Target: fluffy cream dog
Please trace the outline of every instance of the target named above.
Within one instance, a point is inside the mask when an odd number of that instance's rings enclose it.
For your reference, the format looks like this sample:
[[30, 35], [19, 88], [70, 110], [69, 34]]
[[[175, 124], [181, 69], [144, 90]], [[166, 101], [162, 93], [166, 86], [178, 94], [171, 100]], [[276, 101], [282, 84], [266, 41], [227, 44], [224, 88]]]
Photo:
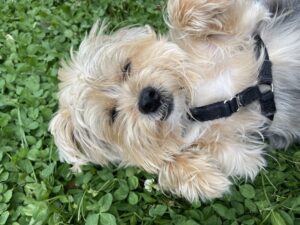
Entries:
[[[96, 23], [88, 36], [84, 39], [76, 53], [71, 53], [71, 60], [63, 65], [59, 72], [59, 110], [49, 125], [58, 147], [61, 160], [74, 165], [75, 169], [89, 162], [102, 165], [112, 163], [124, 166], [137, 166], [151, 173], [158, 173], [160, 188], [192, 201], [198, 199], [204, 200], [219, 197], [230, 188], [229, 176], [253, 179], [266, 164], [263, 154], [266, 147], [263, 137], [269, 137], [271, 144], [277, 147], [286, 147], [300, 138], [300, 18], [294, 13], [275, 15], [270, 11], [275, 1], [231, 0], [170, 0], [167, 7], [169, 32], [168, 36], [159, 36], [149, 27], [124, 28], [110, 35], [104, 34], [105, 27]], [[255, 101], [225, 118], [217, 118], [207, 121], [193, 121], [191, 109], [231, 99], [245, 89], [258, 84], [258, 76], [265, 61], [268, 51], [273, 67], [273, 83], [277, 110], [273, 122], [262, 113], [259, 101]], [[265, 44], [267, 50], [257, 44], [255, 34], [259, 35]], [[260, 90], [270, 88], [259, 85]], [[282, 8], [288, 2], [282, 0]], [[296, 6], [289, 2], [292, 9]]]

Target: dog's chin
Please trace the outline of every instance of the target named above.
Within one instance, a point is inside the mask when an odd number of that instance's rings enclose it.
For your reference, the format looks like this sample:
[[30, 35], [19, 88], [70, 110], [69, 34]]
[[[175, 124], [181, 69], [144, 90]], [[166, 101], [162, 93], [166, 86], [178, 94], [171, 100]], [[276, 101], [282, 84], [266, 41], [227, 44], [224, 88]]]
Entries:
[[173, 111], [174, 109], [174, 105], [173, 100], [171, 101], [165, 102], [162, 107], [161, 112], [161, 116], [160, 120], [163, 121], [167, 120]]
[[165, 94], [163, 99], [162, 102], [163, 103], [161, 109], [159, 110], [159, 114], [157, 114], [156, 120], [158, 120], [162, 122], [166, 122], [173, 127], [183, 123], [185, 124], [188, 117], [187, 116], [187, 112], [186, 114], [188, 107], [187, 98], [184, 91], [180, 92], [170, 93]]
[[174, 110], [174, 101], [172, 96], [169, 96], [163, 100], [163, 103], [160, 110], [161, 116], [160, 120], [162, 121], [166, 121], [170, 116]]

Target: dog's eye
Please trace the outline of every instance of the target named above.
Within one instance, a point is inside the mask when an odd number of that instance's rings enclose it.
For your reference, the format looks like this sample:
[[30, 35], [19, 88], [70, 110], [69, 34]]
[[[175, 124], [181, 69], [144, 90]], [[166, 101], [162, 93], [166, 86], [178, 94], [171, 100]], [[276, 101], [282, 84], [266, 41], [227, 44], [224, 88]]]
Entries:
[[125, 79], [130, 75], [131, 69], [131, 62], [129, 61], [127, 61], [123, 67], [122, 70], [123, 76]]
[[112, 124], [114, 122], [118, 114], [118, 110], [117, 112], [116, 107], [115, 107], [111, 109], [110, 113]]

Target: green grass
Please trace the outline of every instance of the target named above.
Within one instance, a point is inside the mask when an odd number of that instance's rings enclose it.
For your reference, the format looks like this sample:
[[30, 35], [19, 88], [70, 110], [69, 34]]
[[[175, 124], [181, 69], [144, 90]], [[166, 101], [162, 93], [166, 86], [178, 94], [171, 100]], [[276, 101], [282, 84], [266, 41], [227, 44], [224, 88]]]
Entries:
[[[83, 172], [79, 174], [71, 174], [69, 165], [59, 162], [57, 152], [51, 136], [47, 131], [48, 123], [57, 108], [57, 70], [61, 59], [68, 58], [68, 52], [72, 45], [76, 47], [97, 18], [106, 19], [110, 22], [110, 30], [130, 24], [149, 24], [161, 31], [166, 30], [161, 14], [166, 1], [158, 0], [112, 0], [84, 1], [74, 0], [70, 1], [54, 0], [41, 1], [19, 0], [0, 0], [0, 224], [90, 224], [112, 225], [117, 224], [162, 224], [193, 225], [197, 224], [210, 225], [264, 224], [285, 225], [300, 224], [300, 149], [295, 147], [285, 151], [271, 151], [268, 157], [269, 166], [256, 179], [254, 183], [246, 183], [242, 180], [237, 180], [231, 194], [222, 199], [207, 203], [198, 203], [190, 204], [183, 200], [158, 192], [155, 187], [156, 177], [134, 168], [119, 170], [90, 165], [83, 167]], [[144, 180], [154, 178], [154, 183], [151, 193], [144, 188]]]

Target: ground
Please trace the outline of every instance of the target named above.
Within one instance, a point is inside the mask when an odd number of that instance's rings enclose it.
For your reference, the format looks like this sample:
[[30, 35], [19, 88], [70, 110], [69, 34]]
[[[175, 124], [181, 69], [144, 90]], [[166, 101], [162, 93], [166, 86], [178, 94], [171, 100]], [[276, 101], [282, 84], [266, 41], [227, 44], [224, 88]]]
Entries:
[[[84, 1], [74, 0], [69, 1], [55, 0], [36, 1], [24, 0], [0, 0], [0, 224], [51, 224], [85, 224], [92, 225], [135, 224], [214, 225], [261, 224], [284, 225], [300, 224], [300, 147], [293, 147], [287, 150], [270, 150], [266, 156], [269, 166], [253, 181], [236, 180], [230, 194], [221, 199], [210, 202], [190, 204], [184, 200], [159, 192], [156, 187], [157, 177], [134, 168], [121, 169], [107, 168], [91, 165], [83, 167], [83, 173], [72, 174], [69, 165], [59, 162], [56, 146], [47, 130], [49, 121], [57, 108], [57, 72], [60, 60], [68, 58], [70, 46], [76, 48], [83, 37], [97, 19], [107, 19], [110, 30], [131, 24], [149, 24], [162, 33], [166, 30], [162, 15], [165, 5], [164, 0], [88, 0]], [[144, 184], [147, 179], [146, 189]]]

